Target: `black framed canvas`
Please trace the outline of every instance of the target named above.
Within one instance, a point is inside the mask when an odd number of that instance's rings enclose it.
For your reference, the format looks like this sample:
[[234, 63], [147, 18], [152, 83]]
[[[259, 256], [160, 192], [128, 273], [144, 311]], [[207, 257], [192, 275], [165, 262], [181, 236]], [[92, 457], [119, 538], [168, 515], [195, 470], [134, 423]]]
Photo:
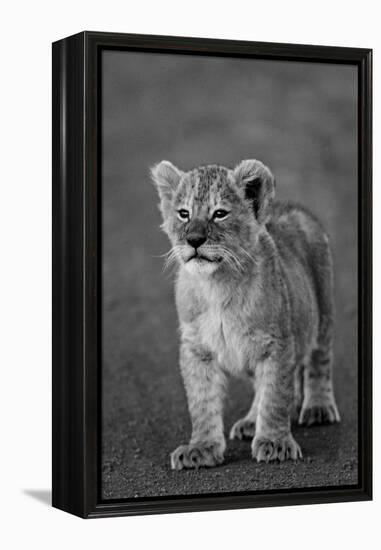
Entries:
[[91, 517], [365, 500], [372, 496], [371, 243], [371, 50], [365, 49], [85, 32], [53, 43], [53, 506], [82, 517]]

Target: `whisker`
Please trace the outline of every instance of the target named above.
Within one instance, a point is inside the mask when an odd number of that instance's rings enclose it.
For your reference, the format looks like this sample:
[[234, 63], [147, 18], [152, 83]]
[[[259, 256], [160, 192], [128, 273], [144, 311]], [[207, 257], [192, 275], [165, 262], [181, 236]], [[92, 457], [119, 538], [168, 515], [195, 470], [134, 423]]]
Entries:
[[165, 262], [164, 261], [163, 271], [167, 270], [171, 265], [175, 263], [175, 261], [179, 259], [180, 254], [182, 247], [181, 245], [174, 245], [166, 255], [167, 256]]
[[[239, 272], [245, 272], [245, 267], [243, 258], [239, 258], [236, 253], [226, 246], [222, 244], [207, 244], [202, 247], [208, 251], [218, 254], [229, 266], [233, 270]], [[163, 271], [167, 270], [175, 264], [180, 258], [181, 252], [185, 245], [174, 245], [169, 251], [163, 254], [152, 256], [159, 258], [164, 258], [165, 260], [163, 267]], [[240, 253], [247, 259], [253, 262], [254, 258], [240, 245], [236, 244]]]
[[151, 255], [151, 257], [156, 258], [164, 258], [166, 257], [171, 253], [172, 249], [171, 250], [163, 254], [155, 255]]
[[245, 269], [244, 265], [242, 263], [232, 251], [223, 245], [219, 245], [221, 246], [215, 248], [219, 249], [222, 253], [222, 251], [225, 252], [224, 258], [227, 259], [227, 257], [231, 260], [230, 265], [234, 264], [234, 266], [237, 271], [242, 271], [242, 273]]
[[255, 260], [253, 256], [245, 249], [240, 245], [237, 245], [240, 251], [249, 259], [254, 262], [255, 262]]
[[222, 254], [223, 259], [226, 261], [231, 268], [237, 271], [243, 271], [243, 267], [242, 265], [236, 257], [229, 249], [225, 248], [221, 248], [220, 251]]
[[228, 254], [224, 251], [223, 250], [222, 256], [224, 261], [234, 270], [238, 269], [237, 268], [236, 264], [234, 263]]

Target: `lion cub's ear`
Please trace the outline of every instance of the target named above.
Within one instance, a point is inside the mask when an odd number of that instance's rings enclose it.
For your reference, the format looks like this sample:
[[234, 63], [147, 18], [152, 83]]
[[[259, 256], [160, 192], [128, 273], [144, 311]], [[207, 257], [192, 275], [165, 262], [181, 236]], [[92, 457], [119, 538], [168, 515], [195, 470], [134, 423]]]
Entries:
[[236, 182], [239, 187], [244, 188], [245, 197], [252, 202], [253, 210], [256, 217], [259, 223], [265, 223], [271, 211], [271, 207], [275, 192], [275, 181], [272, 172], [261, 162], [257, 160], [244, 160], [232, 171]]
[[169, 161], [164, 160], [151, 168], [151, 177], [158, 191], [160, 199], [160, 209], [164, 218], [167, 216], [173, 195], [174, 191], [176, 190], [183, 172], [176, 167]]

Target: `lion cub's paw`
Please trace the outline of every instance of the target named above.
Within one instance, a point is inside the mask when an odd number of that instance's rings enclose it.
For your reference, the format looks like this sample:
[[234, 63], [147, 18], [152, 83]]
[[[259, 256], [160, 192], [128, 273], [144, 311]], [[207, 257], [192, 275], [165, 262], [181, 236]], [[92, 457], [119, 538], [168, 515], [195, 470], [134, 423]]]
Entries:
[[171, 468], [175, 470], [180, 470], [187, 468], [212, 467], [222, 463], [224, 459], [223, 455], [224, 445], [217, 443], [200, 442], [192, 444], [179, 446], [171, 455]]
[[253, 441], [252, 446], [252, 456], [259, 462], [263, 461], [268, 462], [278, 460], [282, 462], [289, 459], [296, 460], [302, 457], [301, 449], [291, 434], [274, 440], [263, 436], [256, 436]]
[[308, 402], [304, 404], [299, 416], [299, 424], [304, 425], [311, 426], [317, 424], [331, 424], [336, 422], [340, 422], [340, 417], [338, 409], [335, 402], [333, 398], [329, 402], [318, 404], [320, 403]]
[[255, 435], [255, 422], [246, 418], [242, 418], [235, 423], [232, 427], [229, 436], [230, 440], [237, 439], [241, 440], [246, 439], [253, 439]]

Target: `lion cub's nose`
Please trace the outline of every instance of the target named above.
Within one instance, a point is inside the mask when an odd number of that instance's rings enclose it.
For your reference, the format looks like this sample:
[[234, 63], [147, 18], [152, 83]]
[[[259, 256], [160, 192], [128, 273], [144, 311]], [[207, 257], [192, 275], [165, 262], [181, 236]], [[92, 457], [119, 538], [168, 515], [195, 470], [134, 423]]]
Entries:
[[206, 237], [201, 234], [197, 233], [192, 233], [187, 236], [187, 243], [196, 249], [206, 242]]
[[200, 218], [196, 218], [192, 220], [191, 219], [187, 233], [186, 239], [189, 245], [196, 249], [206, 242], [207, 238], [207, 229], [206, 225], [204, 221], [199, 219]]

